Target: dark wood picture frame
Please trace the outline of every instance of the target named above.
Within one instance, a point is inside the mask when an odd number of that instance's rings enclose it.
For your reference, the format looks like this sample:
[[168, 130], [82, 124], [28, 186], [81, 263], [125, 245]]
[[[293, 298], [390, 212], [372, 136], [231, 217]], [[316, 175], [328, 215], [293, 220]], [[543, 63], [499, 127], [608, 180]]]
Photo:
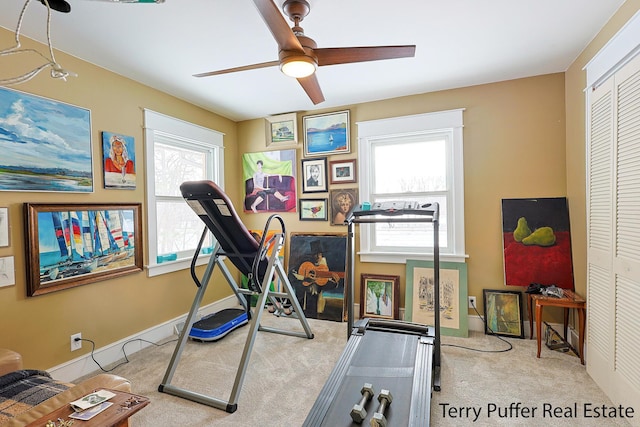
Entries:
[[357, 183], [356, 166], [356, 159], [349, 159], [347, 160], [338, 160], [329, 162], [330, 178], [330, 184]]
[[400, 296], [399, 286], [400, 276], [373, 274], [361, 274], [360, 311], [360, 318], [369, 317], [399, 320], [399, 294]]
[[520, 338], [524, 338], [523, 315], [523, 300], [522, 293], [518, 291], [498, 290], [483, 289], [483, 293], [485, 320], [485, 334], [490, 335], [496, 335]]
[[299, 199], [299, 221], [328, 221], [328, 199], [324, 198], [319, 199]]
[[27, 238], [26, 255], [28, 261], [27, 276], [27, 296], [35, 296], [109, 279], [141, 271], [143, 267], [143, 260], [141, 203], [83, 204], [36, 204], [26, 203], [24, 207], [26, 234]]

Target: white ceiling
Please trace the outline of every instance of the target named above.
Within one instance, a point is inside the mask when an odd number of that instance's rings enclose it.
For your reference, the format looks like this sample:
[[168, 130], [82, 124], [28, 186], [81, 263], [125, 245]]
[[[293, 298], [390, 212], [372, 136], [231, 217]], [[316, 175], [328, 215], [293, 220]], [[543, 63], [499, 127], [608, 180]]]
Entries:
[[[308, 111], [395, 97], [565, 71], [625, 0], [404, 0], [310, 0], [312, 10], [301, 24], [306, 35], [314, 39], [319, 47], [334, 47], [416, 44], [416, 57], [363, 63], [320, 67], [316, 74], [327, 101], [314, 106], [296, 81], [282, 74], [277, 67], [202, 78], [192, 77], [194, 73], [278, 60], [277, 45], [251, 0], [168, 0], [163, 4], [122, 4], [93, 0], [68, 0], [72, 9], [69, 14], [52, 13], [51, 36], [55, 48], [234, 120], [242, 120], [295, 111]], [[46, 8], [36, 0], [32, 0], [25, 16], [21, 33], [39, 41], [46, 41]], [[3, 0], [0, 4], [0, 26], [14, 31], [25, 0]], [[50, 78], [46, 69], [37, 79]], [[275, 0], [279, 6], [284, 0]]]

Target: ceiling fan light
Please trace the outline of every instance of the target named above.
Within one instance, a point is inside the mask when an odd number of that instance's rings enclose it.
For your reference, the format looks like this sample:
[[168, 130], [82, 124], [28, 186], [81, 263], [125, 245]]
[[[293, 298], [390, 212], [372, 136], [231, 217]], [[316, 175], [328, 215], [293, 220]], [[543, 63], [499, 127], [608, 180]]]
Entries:
[[294, 57], [290, 57], [282, 60], [280, 67], [281, 71], [286, 75], [290, 77], [299, 78], [303, 78], [309, 76], [315, 72], [317, 68], [317, 65], [312, 59], [305, 56], [296, 56]]

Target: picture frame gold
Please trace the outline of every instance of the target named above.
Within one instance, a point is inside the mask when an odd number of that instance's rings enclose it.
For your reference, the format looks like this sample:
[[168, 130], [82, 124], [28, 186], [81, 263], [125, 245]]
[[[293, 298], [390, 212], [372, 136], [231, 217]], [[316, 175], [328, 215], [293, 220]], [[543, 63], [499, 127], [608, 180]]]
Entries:
[[360, 318], [368, 317], [377, 318], [382, 318], [395, 320], [399, 320], [399, 284], [400, 276], [373, 274], [361, 274], [360, 311]]
[[24, 207], [27, 242], [26, 253], [28, 262], [27, 275], [27, 295], [31, 297], [113, 278], [142, 271], [143, 265], [141, 203], [127, 204], [123, 203], [103, 204], [36, 204], [26, 203]]
[[297, 145], [297, 136], [298, 132], [297, 127], [297, 117], [296, 113], [286, 113], [288, 114], [283, 114], [265, 117], [266, 142], [266, 146], [283, 147], [293, 146]]

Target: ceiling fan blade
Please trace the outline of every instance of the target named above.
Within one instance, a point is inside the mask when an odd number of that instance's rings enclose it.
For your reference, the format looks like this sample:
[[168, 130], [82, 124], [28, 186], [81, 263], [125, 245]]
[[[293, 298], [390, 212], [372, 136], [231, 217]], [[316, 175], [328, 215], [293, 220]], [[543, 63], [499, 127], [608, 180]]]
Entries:
[[361, 47], [331, 48], [318, 48], [313, 50], [318, 59], [318, 66], [332, 65], [350, 63], [402, 58], [415, 56], [416, 45], [403, 45], [399, 46], [383, 46]]
[[205, 77], [230, 73], [249, 70], [264, 68], [272, 66], [278, 66], [280, 61], [270, 61], [268, 62], [264, 62], [245, 66], [237, 67], [226, 69], [195, 74], [194, 73], [194, 77]]
[[285, 19], [278, 9], [275, 3], [271, 0], [253, 0], [255, 5], [263, 19], [276, 41], [280, 50], [297, 51], [304, 53], [304, 51], [301, 44], [287, 23]]
[[309, 97], [313, 103], [315, 105], [324, 101], [325, 99], [324, 97], [315, 73], [307, 77], [301, 78], [296, 78]]

